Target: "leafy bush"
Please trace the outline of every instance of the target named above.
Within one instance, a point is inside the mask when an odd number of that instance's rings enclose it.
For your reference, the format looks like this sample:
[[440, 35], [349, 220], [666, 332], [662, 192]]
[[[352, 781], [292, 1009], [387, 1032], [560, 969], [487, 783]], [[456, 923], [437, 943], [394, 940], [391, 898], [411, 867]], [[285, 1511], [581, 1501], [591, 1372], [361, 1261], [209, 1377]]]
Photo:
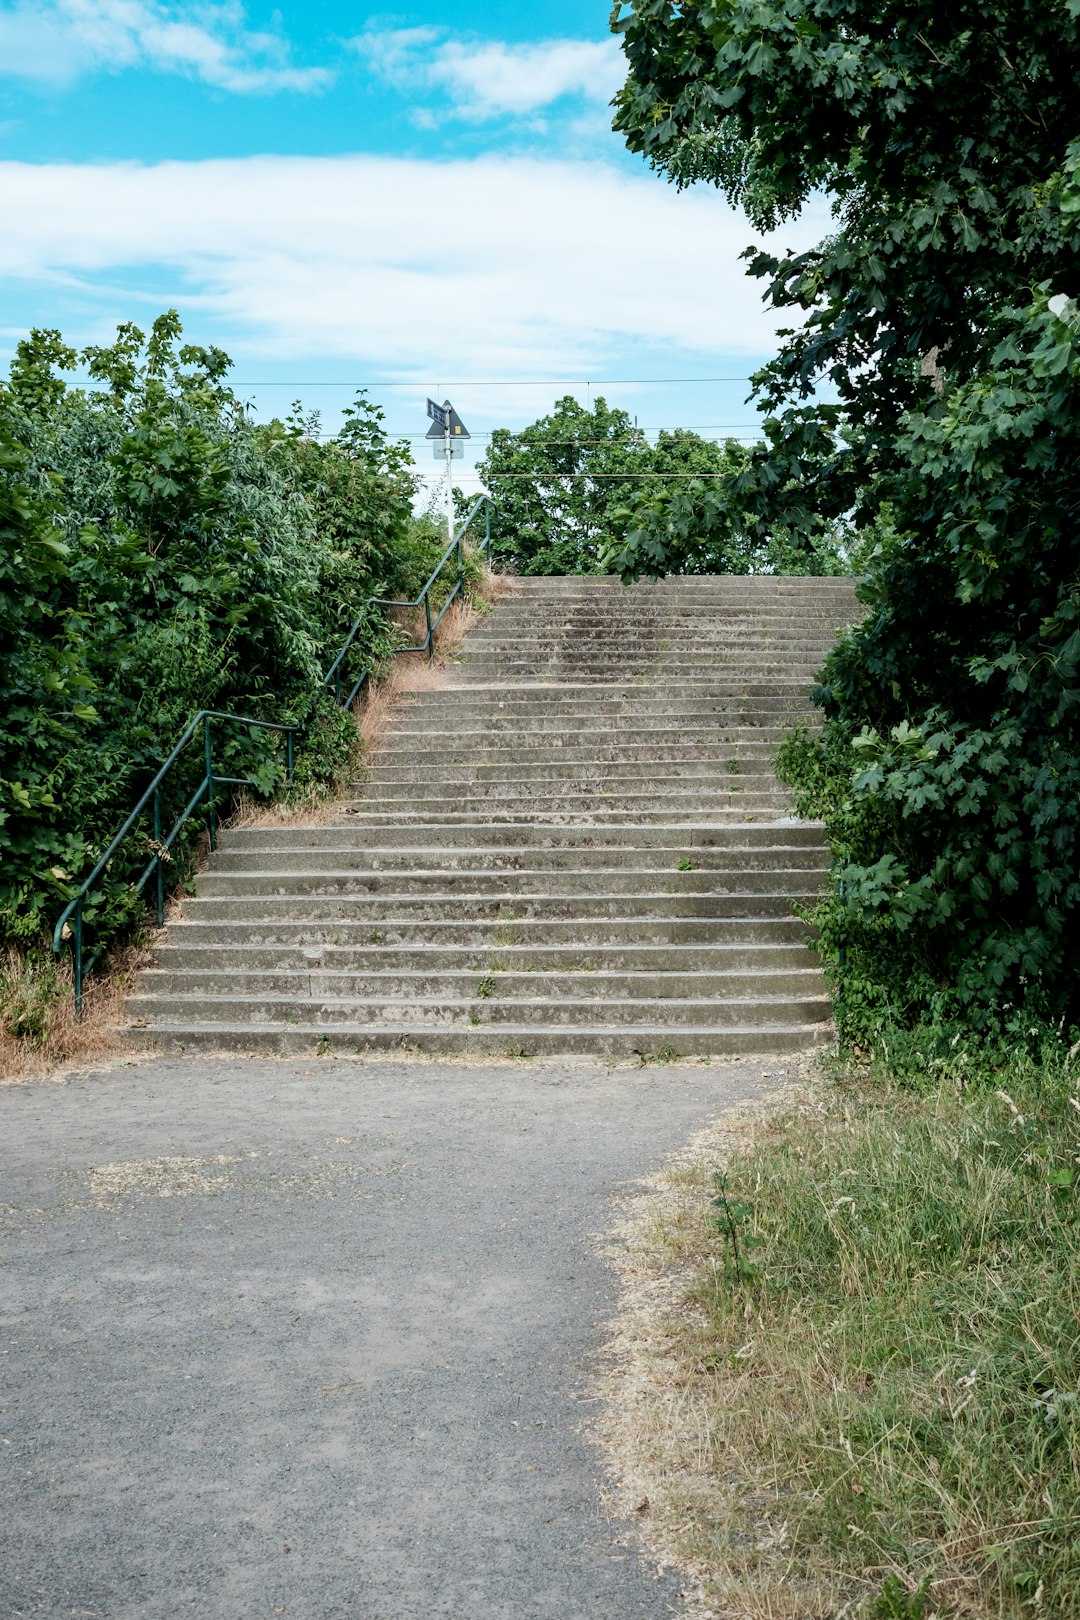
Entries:
[[708, 7], [635, 0], [612, 15], [631, 70], [617, 101], [616, 128], [675, 184], [714, 183], [763, 230], [798, 212], [815, 192], [832, 200], [833, 226], [812, 249], [787, 256], [748, 248], [749, 267], [786, 323], [779, 355], [755, 377], [755, 395], [768, 412], [767, 440], [713, 496], [718, 510], [674, 524], [662, 510], [639, 527], [616, 561], [626, 577], [681, 568], [704, 534], [739, 527], [812, 552], [834, 525], [864, 573], [868, 617], [830, 656], [819, 693], [827, 718], [822, 742], [792, 744], [782, 762], [804, 811], [824, 817], [836, 848], [833, 891], [817, 914], [845, 1036], [872, 1043], [879, 1025], [945, 1027], [956, 1018], [988, 1039], [1023, 1038], [1046, 1022], [1067, 1028], [1080, 1020], [1080, 959], [1077, 955], [1080, 599], [1076, 266], [1080, 237], [1080, 143], [1076, 139], [1075, 81], [1080, 65], [1080, 5], [1047, 8], [1026, 0], [960, 0], [946, 8], [921, 0], [720, 0]]
[[1032, 309], [1003, 316], [991, 369], [951, 392], [933, 412], [912, 414], [890, 491], [894, 536], [879, 547], [861, 592], [869, 614], [829, 655], [817, 696], [827, 716], [822, 739], [792, 741], [780, 760], [804, 814], [823, 816], [833, 842], [835, 884], [816, 914], [846, 1036], [871, 1043], [878, 1023], [961, 1022], [979, 1032], [1022, 1036], [1036, 1022], [1080, 1023], [1080, 728], [1080, 536], [1076, 525], [1080, 408], [1080, 321], [1072, 305], [1051, 311], [1044, 288]]
[[[224, 383], [229, 361], [220, 351], [179, 344], [180, 322], [171, 311], [156, 321], [148, 339], [134, 326], [120, 327], [115, 345], [87, 350], [83, 357], [101, 390], [68, 389], [58, 374], [77, 358], [56, 332], [36, 332], [19, 345], [0, 404], [0, 940], [30, 943], [49, 928], [195, 710], [219, 709], [300, 726], [299, 783], [327, 782], [348, 769], [356, 744], [355, 726], [322, 685], [323, 674], [369, 595], [415, 596], [442, 549], [430, 524], [412, 518], [413, 477], [405, 450], [386, 441], [377, 410], [360, 397], [336, 438], [316, 439], [317, 422], [296, 412], [285, 422], [256, 426]], [[84, 916], [92, 944], [115, 938], [140, 911], [129, 884], [148, 859], [150, 828], [139, 826], [88, 900]], [[252, 776], [263, 793], [281, 786], [285, 765], [280, 738], [248, 728], [220, 726], [215, 737], [216, 767], [224, 775]], [[374, 618], [349, 655], [348, 680], [391, 651], [396, 631]], [[168, 828], [203, 775], [194, 746], [161, 806]]]

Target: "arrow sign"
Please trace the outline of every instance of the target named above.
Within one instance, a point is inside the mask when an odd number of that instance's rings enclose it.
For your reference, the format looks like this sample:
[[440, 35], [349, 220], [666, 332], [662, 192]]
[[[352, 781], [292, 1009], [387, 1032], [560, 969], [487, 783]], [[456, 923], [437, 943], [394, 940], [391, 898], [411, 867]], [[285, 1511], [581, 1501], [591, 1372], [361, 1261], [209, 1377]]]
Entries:
[[[428, 439], [444, 438], [449, 422], [449, 433], [452, 440], [458, 441], [470, 438], [471, 436], [449, 401], [444, 401], [444, 406], [440, 407], [428, 400], [428, 413], [432, 418], [432, 425], [427, 434]], [[439, 411], [438, 417], [433, 413]]]

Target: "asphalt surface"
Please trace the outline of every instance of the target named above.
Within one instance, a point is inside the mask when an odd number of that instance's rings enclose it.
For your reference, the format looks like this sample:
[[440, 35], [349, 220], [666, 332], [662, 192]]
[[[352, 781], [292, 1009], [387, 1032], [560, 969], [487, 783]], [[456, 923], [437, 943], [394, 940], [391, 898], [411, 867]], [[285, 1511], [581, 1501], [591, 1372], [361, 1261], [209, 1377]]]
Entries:
[[351, 1620], [656, 1620], [677, 1611], [675, 1582], [648, 1567], [621, 1526], [603, 1517], [601, 1465], [588, 1440], [590, 1362], [615, 1303], [615, 1281], [593, 1250], [615, 1195], [726, 1105], [766, 1088], [783, 1063], [620, 1068], [372, 1062], [162, 1059], [0, 1092], [0, 1217], [5, 1259], [0, 1308], [0, 1617], [54, 1617]]

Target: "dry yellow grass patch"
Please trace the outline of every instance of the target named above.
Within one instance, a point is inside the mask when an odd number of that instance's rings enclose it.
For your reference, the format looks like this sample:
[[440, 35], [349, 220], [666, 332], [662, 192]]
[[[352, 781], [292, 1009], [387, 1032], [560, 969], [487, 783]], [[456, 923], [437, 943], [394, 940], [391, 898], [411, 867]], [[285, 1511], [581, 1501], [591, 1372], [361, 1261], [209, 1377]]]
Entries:
[[83, 1017], [75, 1017], [71, 959], [65, 955], [54, 961], [9, 948], [0, 955], [0, 1084], [18, 1084], [53, 1076], [57, 1069], [104, 1063], [125, 1055], [129, 1049], [124, 1039], [122, 1004], [140, 970], [151, 962], [152, 948], [149, 942], [124, 946], [111, 954], [106, 970], [91, 975], [84, 984]]
[[[696, 1136], [633, 1196], [622, 1203], [617, 1224], [604, 1240], [601, 1251], [620, 1279], [620, 1313], [609, 1327], [595, 1392], [603, 1405], [593, 1429], [611, 1482], [605, 1505], [611, 1516], [632, 1521], [648, 1554], [683, 1577], [687, 1620], [837, 1620], [849, 1610], [850, 1588], [840, 1581], [808, 1577], [789, 1566], [784, 1525], [776, 1523], [774, 1499], [760, 1499], [756, 1545], [746, 1538], [747, 1502], [761, 1488], [757, 1461], [729, 1449], [727, 1467], [716, 1466], [727, 1434], [715, 1377], [716, 1347], [701, 1310], [687, 1299], [709, 1251], [713, 1173], [753, 1146], [761, 1131], [777, 1116], [813, 1106], [812, 1058], [775, 1064], [762, 1077], [776, 1088], [763, 1100], [734, 1106]], [[753, 1371], [744, 1346], [732, 1346], [722, 1399], [741, 1414], [731, 1433], [746, 1434], [745, 1410]], [[726, 1569], [721, 1549], [732, 1534], [739, 1540]]]

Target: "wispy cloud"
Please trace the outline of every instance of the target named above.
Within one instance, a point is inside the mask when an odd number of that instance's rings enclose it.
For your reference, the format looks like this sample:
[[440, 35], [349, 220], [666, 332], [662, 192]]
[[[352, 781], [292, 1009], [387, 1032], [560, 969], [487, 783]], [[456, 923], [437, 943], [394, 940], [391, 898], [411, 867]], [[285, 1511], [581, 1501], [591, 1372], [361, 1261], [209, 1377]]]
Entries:
[[[9, 301], [19, 286], [82, 285], [95, 330], [70, 334], [84, 342], [131, 309], [122, 282], [138, 288], [152, 266], [155, 286], [168, 285], [168, 301], [202, 312], [221, 342], [286, 356], [347, 356], [399, 372], [457, 367], [456, 375], [548, 376], [552, 367], [584, 369], [628, 348], [670, 355], [761, 355], [775, 346], [775, 320], [762, 308], [760, 284], [747, 280], [738, 256], [752, 232], [714, 192], [679, 195], [650, 177], [605, 164], [490, 157], [447, 163], [351, 156], [336, 158], [266, 157], [137, 165], [39, 165], [0, 162], [0, 191], [6, 199], [6, 225], [0, 236], [0, 278], [8, 277]], [[784, 226], [773, 243], [779, 251], [806, 246], [822, 233], [821, 218]]]
[[625, 63], [614, 40], [599, 42], [564, 38], [523, 45], [448, 36], [445, 30], [432, 28], [370, 29], [348, 42], [381, 77], [406, 92], [439, 92], [448, 99], [452, 113], [461, 118], [479, 122], [498, 117], [530, 115], [569, 96], [603, 104], [609, 101], [625, 75]]
[[67, 85], [85, 73], [138, 67], [195, 78], [212, 87], [241, 94], [320, 90], [334, 78], [326, 68], [297, 68], [289, 62], [288, 44], [278, 34], [248, 29], [243, 6], [233, 3], [166, 6], [153, 0], [25, 0], [22, 4], [0, 5], [0, 74], [55, 86]]

